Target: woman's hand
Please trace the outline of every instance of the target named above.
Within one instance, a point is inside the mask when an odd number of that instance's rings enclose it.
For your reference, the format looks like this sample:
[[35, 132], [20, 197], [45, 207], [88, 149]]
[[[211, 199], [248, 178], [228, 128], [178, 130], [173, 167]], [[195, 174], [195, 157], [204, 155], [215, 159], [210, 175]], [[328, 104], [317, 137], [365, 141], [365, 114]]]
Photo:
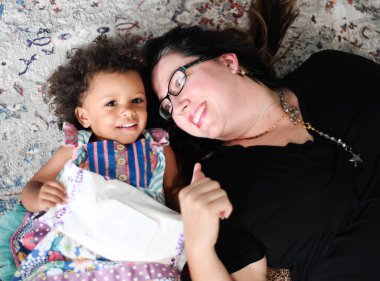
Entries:
[[219, 229], [219, 219], [225, 219], [229, 217], [232, 211], [232, 206], [225, 191], [220, 186], [218, 182], [206, 177], [201, 170], [201, 166], [198, 162], [194, 167], [193, 177], [190, 185], [180, 191], [179, 196], [181, 212], [184, 224], [186, 251], [201, 252], [207, 249], [213, 249], [216, 242]]
[[214, 248], [217, 239], [219, 228], [219, 219], [225, 219], [229, 217], [232, 211], [232, 206], [225, 191], [221, 188], [219, 183], [208, 178], [201, 172], [201, 166], [198, 162], [194, 167], [193, 177], [190, 185], [181, 190], [179, 194], [180, 206], [183, 219], [185, 236], [185, 248], [192, 280], [197, 281], [209, 280], [228, 281], [233, 280], [219, 259]]

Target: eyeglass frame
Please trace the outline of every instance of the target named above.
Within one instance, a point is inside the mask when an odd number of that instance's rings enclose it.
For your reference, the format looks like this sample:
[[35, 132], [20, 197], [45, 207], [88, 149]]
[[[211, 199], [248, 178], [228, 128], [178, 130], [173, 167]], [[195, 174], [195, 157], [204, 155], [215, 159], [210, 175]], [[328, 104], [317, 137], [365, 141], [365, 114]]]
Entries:
[[[166, 96], [160, 100], [159, 111], [160, 116], [165, 120], [169, 120], [172, 116], [173, 106], [170, 96], [178, 96], [182, 91], [185, 86], [187, 79], [187, 77], [186, 70], [190, 68], [191, 67], [211, 59], [215, 58], [215, 56], [202, 56], [197, 59], [176, 69], [171, 76], [168, 83], [168, 88]], [[178, 71], [182, 72], [185, 76], [185, 80], [183, 85], [181, 89], [175, 94], [170, 92], [170, 87], [171, 81], [174, 76], [177, 72]], [[171, 106], [171, 110], [169, 113], [169, 115], [165, 115], [161, 110], [162, 106], [162, 103], [166, 100], [170, 101]]]

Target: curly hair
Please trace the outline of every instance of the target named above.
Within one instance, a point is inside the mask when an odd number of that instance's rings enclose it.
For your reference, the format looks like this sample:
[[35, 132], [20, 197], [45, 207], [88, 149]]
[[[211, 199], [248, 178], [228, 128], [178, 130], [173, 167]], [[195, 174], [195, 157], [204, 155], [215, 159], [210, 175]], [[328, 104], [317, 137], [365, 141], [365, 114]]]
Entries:
[[48, 79], [48, 97], [51, 98], [51, 104], [54, 113], [58, 120], [58, 126], [61, 130], [64, 122], [68, 122], [74, 125], [79, 129], [84, 129], [75, 116], [75, 108], [82, 105], [85, 92], [89, 89], [92, 77], [101, 72], [126, 72], [132, 70], [137, 71], [143, 78], [147, 75], [143, 75], [145, 65], [142, 54], [138, 46], [137, 38], [114, 38], [110, 39], [100, 35], [96, 40], [88, 45], [82, 47], [76, 50], [74, 54], [67, 63], [59, 67]]

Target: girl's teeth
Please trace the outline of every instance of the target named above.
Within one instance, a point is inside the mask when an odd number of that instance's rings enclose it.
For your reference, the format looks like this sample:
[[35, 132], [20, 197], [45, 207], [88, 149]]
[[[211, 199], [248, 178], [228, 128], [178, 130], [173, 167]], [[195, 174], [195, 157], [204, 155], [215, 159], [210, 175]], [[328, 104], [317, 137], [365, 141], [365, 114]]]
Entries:
[[122, 128], [126, 128], [131, 127], [135, 124], [128, 124], [120, 126]]

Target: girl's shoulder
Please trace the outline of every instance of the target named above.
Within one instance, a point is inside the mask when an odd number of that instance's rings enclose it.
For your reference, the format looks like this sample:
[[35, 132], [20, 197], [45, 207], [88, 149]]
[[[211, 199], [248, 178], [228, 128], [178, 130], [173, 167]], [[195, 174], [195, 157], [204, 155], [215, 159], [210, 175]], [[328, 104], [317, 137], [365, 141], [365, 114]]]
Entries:
[[148, 139], [150, 139], [157, 143], [161, 145], [169, 145], [169, 137], [168, 132], [161, 128], [151, 128], [144, 131], [144, 136]]
[[73, 146], [69, 146], [63, 145], [59, 147], [55, 150], [53, 157], [57, 157], [66, 159], [70, 159], [73, 153], [73, 151], [77, 148]]
[[64, 146], [75, 146], [73, 147], [81, 146], [88, 143], [92, 134], [92, 132], [85, 130], [79, 130], [73, 125], [71, 123], [65, 122], [62, 129], [65, 135]]

